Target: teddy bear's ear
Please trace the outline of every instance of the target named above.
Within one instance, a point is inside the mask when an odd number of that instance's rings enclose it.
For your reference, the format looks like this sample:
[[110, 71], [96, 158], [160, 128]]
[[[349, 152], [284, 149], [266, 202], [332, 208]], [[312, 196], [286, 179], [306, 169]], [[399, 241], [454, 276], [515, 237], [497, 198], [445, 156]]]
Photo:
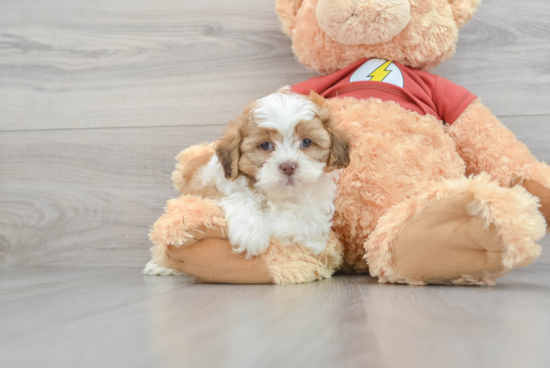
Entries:
[[451, 3], [452, 13], [453, 11], [453, 16], [459, 28], [465, 25], [472, 17], [476, 13], [479, 6], [482, 0], [447, 0]]
[[282, 30], [287, 36], [292, 37], [292, 31], [295, 25], [296, 16], [304, 0], [276, 0], [276, 12], [282, 24]]

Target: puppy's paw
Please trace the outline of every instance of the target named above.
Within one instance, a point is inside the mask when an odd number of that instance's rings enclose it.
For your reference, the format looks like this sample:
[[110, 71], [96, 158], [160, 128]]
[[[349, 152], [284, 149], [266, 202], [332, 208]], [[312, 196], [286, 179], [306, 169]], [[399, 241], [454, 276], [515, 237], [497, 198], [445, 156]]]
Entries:
[[229, 238], [230, 242], [234, 247], [234, 251], [238, 253], [246, 252], [246, 258], [249, 258], [253, 256], [257, 256], [263, 253], [268, 247], [270, 243], [270, 236], [268, 231], [262, 231], [262, 229], [257, 229], [257, 230], [239, 233], [233, 232], [233, 235], [230, 230]]
[[316, 256], [322, 253], [326, 248], [328, 241], [328, 237], [324, 237], [322, 238], [313, 240], [305, 242], [302, 245], [309, 250], [312, 254]]
[[177, 271], [170, 269], [164, 267], [156, 264], [155, 264], [152, 260], [147, 263], [145, 267], [142, 271], [142, 275], [163, 276], [183, 275], [183, 274]]

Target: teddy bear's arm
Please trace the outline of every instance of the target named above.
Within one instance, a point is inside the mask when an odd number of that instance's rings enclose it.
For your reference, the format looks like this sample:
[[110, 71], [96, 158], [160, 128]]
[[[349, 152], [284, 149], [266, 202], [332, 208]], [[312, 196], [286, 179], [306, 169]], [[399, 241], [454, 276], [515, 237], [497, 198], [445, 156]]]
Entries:
[[162, 260], [162, 266], [169, 268], [193, 277], [200, 281], [215, 283], [278, 284], [292, 284], [309, 282], [330, 277], [340, 266], [342, 262], [342, 245], [332, 232], [325, 251], [315, 257], [306, 249], [296, 245], [284, 246], [272, 240], [268, 250], [259, 256], [246, 259], [246, 253], [235, 253], [228, 239], [219, 237], [208, 237], [184, 247], [169, 246], [156, 249], [157, 254], [156, 258]]
[[200, 171], [210, 160], [214, 154], [214, 142], [211, 143], [201, 143], [190, 147], [180, 152], [176, 158], [177, 162], [175, 171], [172, 174], [172, 180], [175, 189], [183, 195], [197, 195], [209, 197], [215, 197], [216, 188], [210, 184], [205, 186], [201, 179], [200, 175], [197, 175]]
[[457, 150], [467, 165], [467, 175], [476, 175], [484, 172], [488, 173], [504, 187], [508, 187], [519, 184], [526, 188], [530, 193], [540, 198], [541, 210], [547, 222], [550, 222], [550, 167], [546, 164], [538, 161], [524, 144], [518, 141], [512, 132], [503, 125], [477, 98], [466, 109], [453, 124], [446, 128], [447, 132], [454, 140], [457, 146]]
[[265, 260], [261, 257], [255, 257], [251, 259], [247, 259], [245, 253], [235, 253], [227, 238], [211, 237], [199, 241], [187, 247], [180, 248], [169, 245], [164, 251], [163, 266], [177, 271], [203, 282], [218, 283], [263, 284], [274, 283], [273, 279], [270, 274]]

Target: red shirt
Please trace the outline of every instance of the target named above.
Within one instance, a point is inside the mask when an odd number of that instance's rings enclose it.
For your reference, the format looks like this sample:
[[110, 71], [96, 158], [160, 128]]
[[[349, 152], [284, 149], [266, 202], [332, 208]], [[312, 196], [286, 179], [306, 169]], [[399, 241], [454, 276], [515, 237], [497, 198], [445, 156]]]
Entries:
[[377, 98], [386, 101], [394, 101], [406, 109], [423, 115], [430, 114], [434, 116], [448, 124], [452, 124], [476, 97], [464, 88], [436, 75], [404, 66], [400, 63], [377, 59], [362, 59], [335, 73], [325, 76], [315, 77], [290, 87], [294, 92], [307, 95], [312, 90], [327, 98], [336, 98], [353, 97], [359, 99]]

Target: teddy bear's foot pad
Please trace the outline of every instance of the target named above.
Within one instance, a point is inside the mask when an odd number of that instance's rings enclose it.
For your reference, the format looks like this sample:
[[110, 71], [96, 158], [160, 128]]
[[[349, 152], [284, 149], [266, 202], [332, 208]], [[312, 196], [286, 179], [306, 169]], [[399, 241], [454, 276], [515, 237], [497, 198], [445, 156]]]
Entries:
[[[467, 191], [433, 201], [406, 223], [393, 243], [393, 263], [398, 274], [412, 281], [446, 284], [494, 284], [494, 279], [503, 275], [511, 269], [528, 265], [540, 254], [540, 247], [533, 241], [537, 231], [530, 229], [529, 219], [536, 223], [534, 206], [521, 206], [521, 202], [527, 194], [510, 192], [508, 197], [494, 194], [506, 189], [496, 188], [497, 192], [492, 192], [490, 185], [486, 187], [480, 186], [473, 191]], [[509, 205], [516, 213], [507, 209]]]
[[487, 225], [486, 220], [469, 214], [468, 205], [475, 199], [472, 193], [464, 193], [452, 197], [437, 201], [430, 206], [422, 210], [416, 217], [406, 224], [399, 236], [394, 242], [394, 263], [400, 275], [415, 280], [436, 283], [448, 283], [452, 280], [456, 280], [465, 275], [496, 275], [502, 273], [505, 268], [502, 262], [504, 246], [503, 242], [494, 224]]

